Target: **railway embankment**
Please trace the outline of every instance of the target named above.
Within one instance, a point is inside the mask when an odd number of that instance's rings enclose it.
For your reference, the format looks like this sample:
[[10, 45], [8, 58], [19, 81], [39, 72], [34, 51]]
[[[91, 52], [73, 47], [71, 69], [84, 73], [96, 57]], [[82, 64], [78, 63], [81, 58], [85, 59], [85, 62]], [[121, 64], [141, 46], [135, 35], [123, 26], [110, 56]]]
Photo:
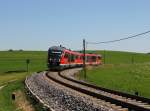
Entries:
[[[25, 83], [28, 89], [36, 99], [40, 101], [43, 105], [43, 106], [47, 107], [48, 110], [61, 111], [73, 111], [71, 110], [78, 111], [114, 111], [112, 108], [105, 104], [101, 101], [95, 101], [94, 98], [87, 96], [76, 91], [70, 89], [51, 80], [47, 78], [46, 79], [45, 72], [43, 72], [41, 73], [33, 74], [33, 75], [27, 78], [26, 77]], [[49, 72], [52, 74], [56, 74], [58, 72]]]

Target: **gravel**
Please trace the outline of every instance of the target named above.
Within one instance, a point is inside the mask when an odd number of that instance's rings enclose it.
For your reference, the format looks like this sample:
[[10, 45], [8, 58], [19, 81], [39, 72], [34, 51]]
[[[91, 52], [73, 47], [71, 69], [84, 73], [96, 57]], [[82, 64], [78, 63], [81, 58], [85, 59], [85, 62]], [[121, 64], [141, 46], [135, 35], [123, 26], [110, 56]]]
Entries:
[[[102, 104], [100, 104], [104, 102], [100, 102], [94, 103], [92, 99], [86, 96], [84, 96], [75, 91], [74, 91], [59, 84], [58, 84], [51, 80], [47, 80], [47, 79], [44, 72], [42, 72], [38, 74], [34, 74], [26, 79], [26, 84], [34, 94], [46, 104], [50, 107], [56, 111], [114, 111], [113, 109], [109, 107]], [[50, 72], [54, 74], [58, 72]]]

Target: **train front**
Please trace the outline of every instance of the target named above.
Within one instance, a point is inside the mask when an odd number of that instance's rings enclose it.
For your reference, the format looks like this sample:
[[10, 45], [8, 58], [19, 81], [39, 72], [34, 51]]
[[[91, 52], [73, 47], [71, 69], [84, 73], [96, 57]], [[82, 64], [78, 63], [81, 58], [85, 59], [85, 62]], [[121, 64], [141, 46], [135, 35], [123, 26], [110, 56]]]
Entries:
[[60, 67], [61, 57], [63, 52], [63, 48], [58, 46], [52, 46], [54, 47], [50, 47], [48, 51], [48, 68], [51, 70], [59, 70], [62, 68]]

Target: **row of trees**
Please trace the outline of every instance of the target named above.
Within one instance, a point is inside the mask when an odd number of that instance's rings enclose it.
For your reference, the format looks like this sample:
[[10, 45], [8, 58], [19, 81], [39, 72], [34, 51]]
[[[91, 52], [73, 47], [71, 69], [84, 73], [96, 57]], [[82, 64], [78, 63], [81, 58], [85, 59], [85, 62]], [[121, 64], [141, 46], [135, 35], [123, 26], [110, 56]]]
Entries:
[[7, 50], [10, 52], [17, 51], [23, 51], [23, 49], [15, 50], [11, 49]]

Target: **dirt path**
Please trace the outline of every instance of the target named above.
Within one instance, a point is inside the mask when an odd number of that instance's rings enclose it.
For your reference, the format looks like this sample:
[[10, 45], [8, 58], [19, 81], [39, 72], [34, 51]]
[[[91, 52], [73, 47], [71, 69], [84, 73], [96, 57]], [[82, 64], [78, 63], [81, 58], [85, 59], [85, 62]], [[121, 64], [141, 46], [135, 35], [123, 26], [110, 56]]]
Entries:
[[[17, 108], [16, 109], [15, 111], [21, 111], [19, 110], [24, 111], [35, 111], [33, 107], [30, 103], [26, 98], [24, 93], [22, 91], [19, 90], [14, 92], [16, 94], [15, 97], [16, 95], [16, 100], [13, 102], [15, 103]], [[15, 79], [11, 80], [7, 82], [3, 83], [2, 87], [1, 85], [0, 87], [0, 91], [1, 90], [10, 83], [15, 81], [18, 79]]]
[[30, 103], [26, 98], [24, 93], [20, 90], [19, 90], [15, 92], [16, 96], [15, 105], [16, 103], [17, 109], [15, 110], [29, 111], [35, 111], [33, 107]]
[[0, 86], [0, 90], [3, 88], [9, 83], [16, 81], [18, 79], [15, 79], [11, 80], [7, 82], [1, 83], [4, 85]]

